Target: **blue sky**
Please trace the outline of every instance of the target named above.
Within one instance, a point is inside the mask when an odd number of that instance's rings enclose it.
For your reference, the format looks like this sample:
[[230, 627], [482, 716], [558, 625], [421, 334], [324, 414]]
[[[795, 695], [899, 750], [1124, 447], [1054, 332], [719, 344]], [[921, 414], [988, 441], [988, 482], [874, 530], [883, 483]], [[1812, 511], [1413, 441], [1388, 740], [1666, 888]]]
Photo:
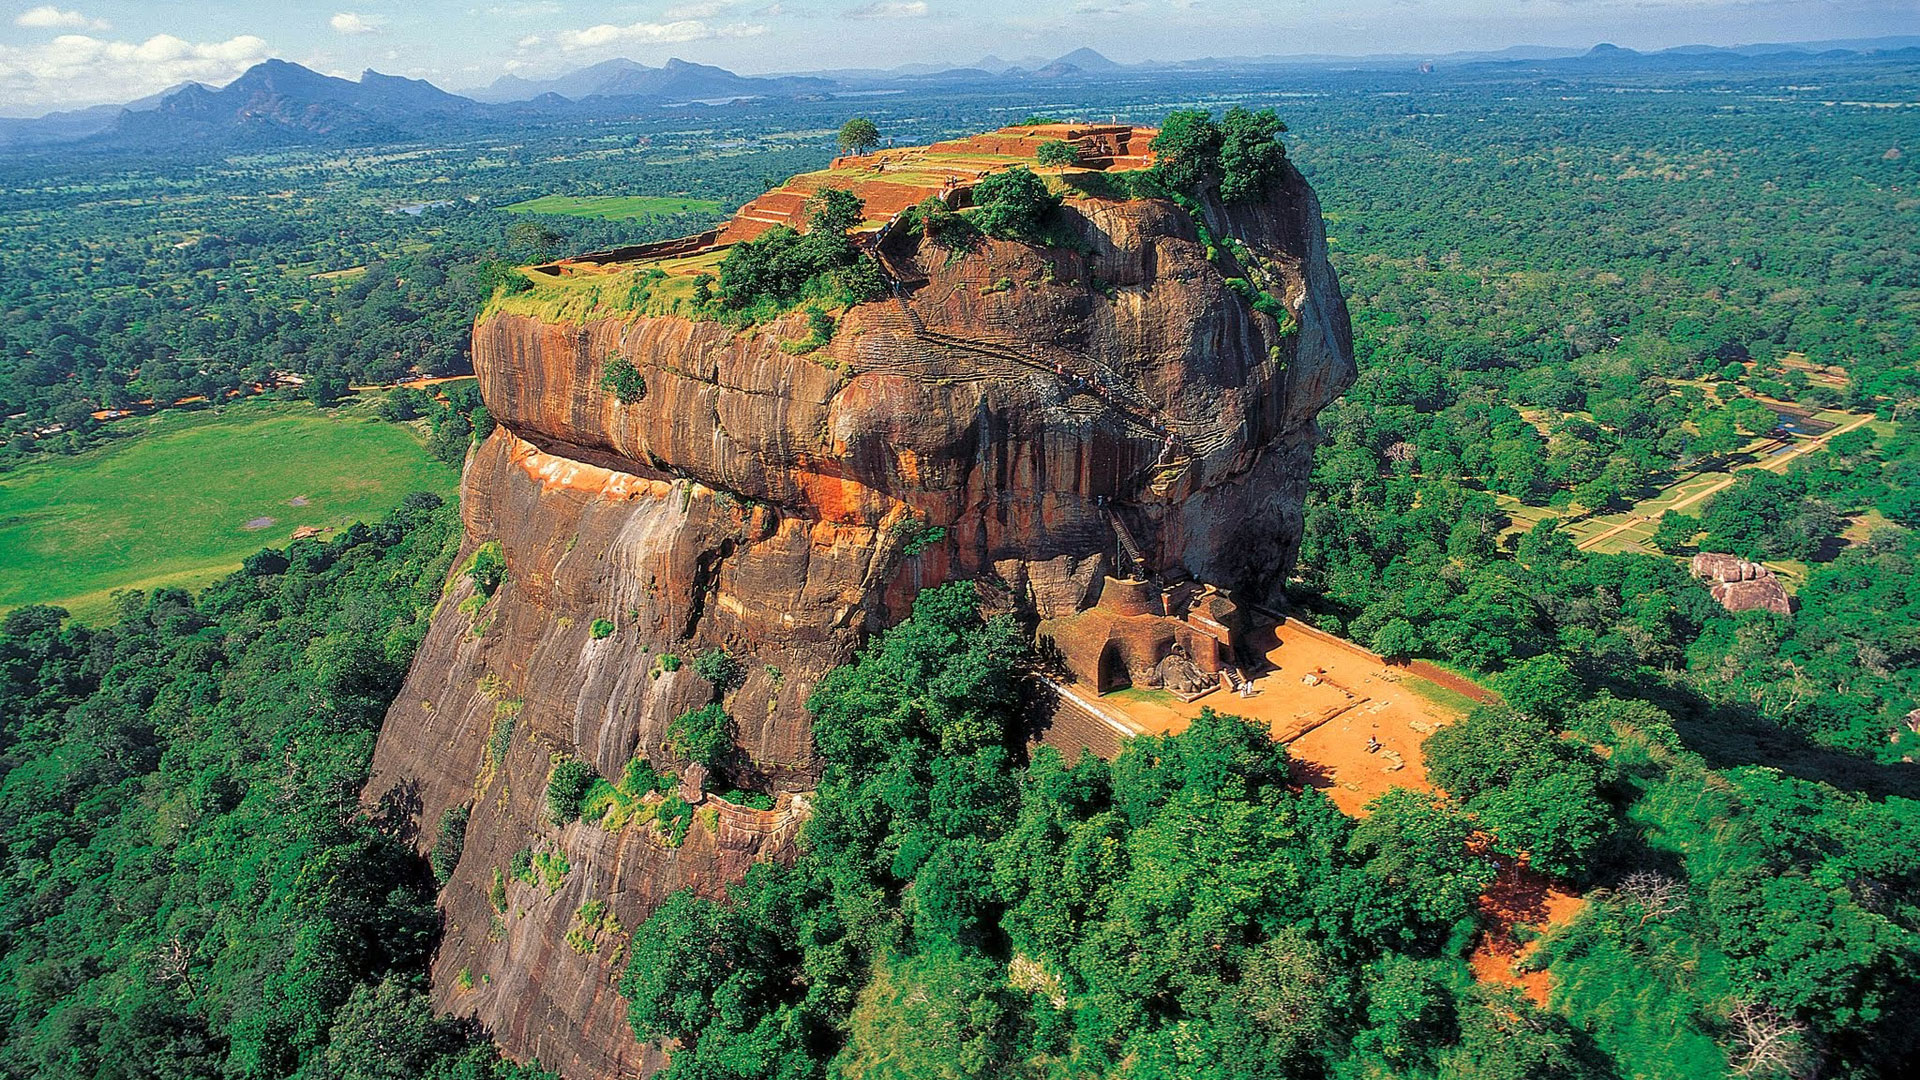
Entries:
[[1920, 0], [1176, 0], [647, 0], [632, 3], [567, 0], [73, 0], [49, 5], [0, 2], [0, 114], [18, 115], [138, 97], [192, 78], [218, 84], [270, 55], [349, 77], [366, 68], [426, 79], [453, 90], [482, 86], [505, 72], [546, 76], [619, 55], [653, 65], [675, 56], [752, 73], [1031, 55], [1056, 55], [1087, 44], [1121, 61], [1271, 53], [1441, 52], [1522, 44], [1586, 46], [1602, 39], [1641, 49], [1695, 42], [1727, 44], [1920, 32]]

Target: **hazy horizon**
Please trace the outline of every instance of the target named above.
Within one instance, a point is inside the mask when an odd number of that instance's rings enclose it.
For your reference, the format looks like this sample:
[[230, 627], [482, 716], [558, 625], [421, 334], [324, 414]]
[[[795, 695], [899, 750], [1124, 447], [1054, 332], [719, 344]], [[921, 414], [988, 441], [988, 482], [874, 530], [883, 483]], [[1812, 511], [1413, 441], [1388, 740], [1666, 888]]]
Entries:
[[1364, 0], [1332, 8], [1291, 0], [889, 0], [813, 2], [705, 0], [562, 4], [551, 0], [438, 0], [247, 4], [229, 0], [100, 0], [79, 6], [18, 4], [0, 27], [0, 114], [17, 116], [128, 101], [192, 80], [222, 85], [261, 60], [278, 57], [350, 79], [366, 69], [427, 80], [452, 91], [477, 89], [508, 73], [538, 80], [619, 56], [656, 67], [672, 56], [752, 74], [975, 61], [983, 57], [1057, 56], [1087, 46], [1119, 62], [1261, 55], [1443, 54], [1526, 46], [1582, 49], [1603, 41], [1636, 49], [1878, 37], [1920, 32], [1920, 15], [1907, 0], [1531, 0], [1519, 3]]

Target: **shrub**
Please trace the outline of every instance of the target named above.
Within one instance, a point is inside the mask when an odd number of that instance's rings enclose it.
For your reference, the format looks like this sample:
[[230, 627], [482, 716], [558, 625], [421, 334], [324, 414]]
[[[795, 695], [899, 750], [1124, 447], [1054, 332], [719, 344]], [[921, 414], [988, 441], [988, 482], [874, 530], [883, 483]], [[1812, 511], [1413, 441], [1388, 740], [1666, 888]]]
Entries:
[[712, 768], [717, 768], [731, 749], [730, 719], [720, 704], [710, 704], [682, 714], [669, 725], [667, 732], [667, 747], [676, 755]]
[[476, 549], [468, 563], [467, 575], [480, 595], [490, 599], [507, 578], [507, 567], [500, 543], [496, 540], [485, 542]]
[[677, 848], [684, 840], [693, 818], [694, 809], [676, 793], [669, 793], [661, 804], [655, 820], [664, 834], [668, 846]]
[[637, 797], [651, 791], [663, 794], [672, 791], [676, 783], [674, 776], [671, 772], [654, 769], [645, 757], [635, 757], [628, 762], [620, 786], [621, 790], [629, 795]]
[[602, 640], [614, 634], [615, 626], [611, 621], [603, 618], [596, 618], [590, 626], [590, 635], [593, 640]]
[[753, 240], [733, 246], [719, 264], [718, 297], [727, 307], [752, 317], [770, 316], [810, 297], [851, 304], [884, 297], [888, 289], [878, 267], [854, 245], [848, 234], [863, 221], [864, 202], [848, 190], [822, 189], [808, 201], [809, 227], [804, 235], [784, 226], [774, 227]]
[[571, 757], [556, 763], [549, 776], [547, 788], [547, 808], [550, 819], [556, 824], [564, 824], [579, 818], [585, 796], [595, 777], [593, 770], [584, 762]]
[[471, 808], [465, 803], [446, 809], [441, 818], [439, 832], [430, 855], [430, 864], [437, 884], [444, 886], [449, 879], [463, 851], [465, 835]]
[[496, 702], [494, 719], [487, 746], [489, 760], [495, 766], [501, 765], [510, 751], [517, 718], [522, 704], [518, 701]]
[[625, 357], [617, 356], [607, 364], [599, 381], [600, 389], [613, 395], [623, 404], [632, 404], [641, 400], [645, 395], [647, 388], [643, 377], [636, 367]]
[[739, 661], [722, 648], [714, 648], [697, 657], [694, 662], [695, 671], [721, 691], [733, 689], [743, 678], [744, 670]]
[[949, 252], [969, 251], [977, 248], [982, 237], [980, 229], [963, 215], [952, 210], [940, 198], [931, 196], [915, 206], [913, 213], [923, 237], [929, 242]]

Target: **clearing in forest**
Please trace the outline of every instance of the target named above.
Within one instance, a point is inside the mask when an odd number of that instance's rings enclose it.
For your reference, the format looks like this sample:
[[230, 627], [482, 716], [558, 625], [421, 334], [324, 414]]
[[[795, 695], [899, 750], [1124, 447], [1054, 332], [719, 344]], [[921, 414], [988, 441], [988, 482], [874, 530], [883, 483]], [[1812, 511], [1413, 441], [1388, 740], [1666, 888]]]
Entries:
[[713, 213], [720, 209], [720, 203], [713, 200], [674, 196], [574, 196], [549, 195], [504, 206], [504, 210], [511, 213], [545, 214], [614, 220], [636, 219], [641, 217], [699, 212]]
[[1499, 864], [1495, 881], [1475, 904], [1486, 925], [1467, 960], [1477, 982], [1516, 987], [1543, 1009], [1549, 1002], [1552, 981], [1546, 970], [1514, 970], [1527, 956], [1550, 931], [1568, 924], [1586, 904], [1580, 896], [1555, 885], [1551, 880], [1521, 862], [1502, 856], [1487, 855]]
[[452, 498], [459, 476], [426, 454], [419, 431], [374, 419], [365, 405], [320, 410], [306, 404], [249, 401], [204, 411], [171, 411], [114, 425], [122, 436], [73, 457], [48, 457], [0, 475], [0, 612], [35, 603], [55, 604], [86, 620], [98, 620], [111, 612], [110, 593], [122, 588], [201, 587], [238, 568], [245, 557], [265, 547], [284, 547], [297, 529], [329, 530], [380, 518], [411, 491], [424, 490]]

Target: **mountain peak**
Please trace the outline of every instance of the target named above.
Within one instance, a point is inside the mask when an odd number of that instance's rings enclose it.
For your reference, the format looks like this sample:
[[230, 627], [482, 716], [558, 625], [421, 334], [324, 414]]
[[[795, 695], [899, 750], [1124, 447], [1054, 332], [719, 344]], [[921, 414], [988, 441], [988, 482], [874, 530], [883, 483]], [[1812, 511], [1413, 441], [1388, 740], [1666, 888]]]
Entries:
[[1053, 61], [1053, 65], [1067, 65], [1088, 72], [1101, 72], [1118, 70], [1123, 66], [1091, 48], [1082, 47], [1057, 58]]

